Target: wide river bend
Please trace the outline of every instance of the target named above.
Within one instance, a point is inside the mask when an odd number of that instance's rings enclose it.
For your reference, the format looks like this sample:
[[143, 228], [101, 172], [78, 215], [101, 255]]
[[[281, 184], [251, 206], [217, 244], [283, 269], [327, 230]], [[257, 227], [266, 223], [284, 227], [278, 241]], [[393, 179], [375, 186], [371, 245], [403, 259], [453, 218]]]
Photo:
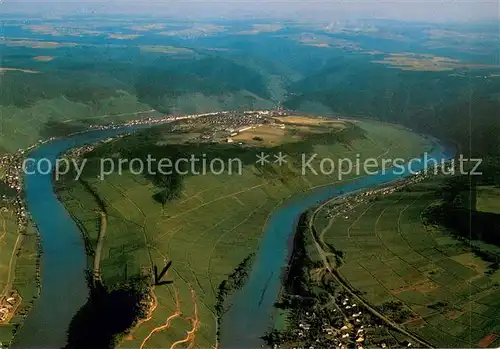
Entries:
[[[40, 297], [14, 340], [14, 348], [24, 349], [31, 348], [60, 348], [66, 345], [68, 329], [72, 319], [79, 309], [86, 303], [89, 293], [85, 272], [87, 265], [85, 250], [80, 230], [55, 194], [52, 175], [37, 173], [24, 176], [24, 185], [27, 207], [36, 226], [41, 235], [42, 256], [41, 265], [41, 279], [42, 291]], [[378, 186], [408, 176], [408, 172], [399, 176], [391, 171], [387, 173], [368, 176], [340, 186], [326, 186], [292, 198], [276, 210], [269, 219], [249, 277], [243, 288], [232, 299], [233, 306], [223, 317], [221, 347], [226, 348], [260, 347], [261, 343], [260, 337], [267, 331], [272, 321], [274, 310], [273, 305], [277, 298], [280, 287], [281, 269], [286, 266], [289, 253], [289, 240], [293, 236], [299, 216], [305, 211], [330, 198], [359, 190]], [[144, 127], [125, 127], [108, 130], [94, 130], [43, 144], [32, 151], [27, 157], [37, 160], [46, 159], [53, 164], [59, 156], [70, 149], [136, 130]], [[429, 157], [439, 161], [453, 157], [453, 152], [436, 142], [435, 146]]]

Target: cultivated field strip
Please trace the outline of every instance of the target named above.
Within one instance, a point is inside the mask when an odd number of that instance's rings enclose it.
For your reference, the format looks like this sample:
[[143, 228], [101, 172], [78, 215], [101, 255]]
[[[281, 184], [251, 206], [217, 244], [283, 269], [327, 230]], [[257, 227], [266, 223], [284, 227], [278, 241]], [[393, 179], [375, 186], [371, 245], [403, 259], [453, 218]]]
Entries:
[[[323, 234], [325, 242], [344, 253], [343, 263], [338, 272], [353, 288], [362, 292], [364, 298], [377, 307], [391, 301], [398, 301], [414, 315], [403, 324], [409, 329], [437, 346], [446, 347], [476, 347], [483, 338], [500, 331], [500, 321], [497, 315], [500, 310], [499, 271], [486, 275], [487, 263], [472, 254], [467, 247], [444, 232], [425, 227], [421, 220], [421, 214], [435, 199], [431, 187], [420, 186], [407, 192], [398, 192], [370, 203], [360, 205], [343, 217], [334, 217], [329, 229]], [[317, 219], [316, 224], [325, 225], [325, 220]]]

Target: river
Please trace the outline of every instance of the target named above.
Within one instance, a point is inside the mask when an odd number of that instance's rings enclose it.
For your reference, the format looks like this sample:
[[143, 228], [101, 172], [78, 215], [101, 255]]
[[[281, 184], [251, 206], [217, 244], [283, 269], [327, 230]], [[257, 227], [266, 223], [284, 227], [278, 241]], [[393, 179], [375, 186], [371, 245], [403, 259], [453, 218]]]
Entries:
[[[73, 317], [86, 302], [89, 294], [85, 272], [87, 265], [85, 250], [80, 230], [54, 192], [52, 175], [38, 173], [24, 175], [24, 185], [27, 208], [41, 235], [42, 256], [41, 265], [41, 295], [15, 338], [14, 348], [60, 348], [66, 345], [68, 328]], [[306, 210], [330, 198], [353, 191], [377, 186], [405, 176], [389, 173], [369, 176], [342, 186], [329, 186], [316, 189], [306, 194], [295, 197], [288, 201], [272, 214], [269, 220], [249, 277], [243, 288], [233, 298], [233, 305], [223, 318], [221, 347], [259, 347], [263, 342], [259, 339], [269, 328], [272, 323], [275, 302], [280, 288], [281, 269], [288, 264], [288, 243], [295, 230], [298, 218]], [[34, 149], [28, 156], [36, 160], [47, 159], [53, 164], [61, 154], [73, 148], [92, 143], [128, 132], [134, 131], [138, 127], [130, 127], [108, 130], [95, 130], [46, 143]], [[430, 156], [436, 160], [447, 159], [453, 155], [438, 143]]]
[[[27, 171], [36, 173], [24, 175], [24, 186], [27, 208], [41, 236], [42, 257], [41, 262], [41, 294], [15, 338], [13, 347], [21, 349], [36, 348], [60, 348], [66, 345], [67, 337], [67, 330], [73, 317], [82, 306], [86, 303], [89, 292], [85, 272], [87, 266], [86, 253], [80, 230], [53, 191], [53, 174], [43, 174], [49, 166], [47, 162], [41, 162], [40, 172], [29, 166]], [[45, 143], [31, 151], [26, 157], [36, 160], [47, 159], [53, 164], [61, 154], [73, 148], [92, 143], [135, 130], [125, 127], [116, 129], [102, 130], [95, 130], [75, 135], [69, 138], [60, 139]]]

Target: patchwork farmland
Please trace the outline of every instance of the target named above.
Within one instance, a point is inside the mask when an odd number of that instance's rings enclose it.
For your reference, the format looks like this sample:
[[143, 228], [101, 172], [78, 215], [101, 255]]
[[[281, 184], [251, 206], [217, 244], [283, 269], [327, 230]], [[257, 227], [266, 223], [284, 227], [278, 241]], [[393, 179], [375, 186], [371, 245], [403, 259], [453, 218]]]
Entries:
[[5, 345], [9, 344], [16, 329], [21, 323], [24, 317], [31, 308], [35, 299], [38, 297], [39, 288], [38, 287], [38, 237], [34, 228], [30, 225], [21, 231], [16, 220], [15, 212], [16, 206], [3, 199], [1, 208], [0, 206], [0, 342]]
[[500, 248], [477, 241], [469, 243], [455, 238], [443, 228], [436, 226], [427, 226], [422, 223], [422, 215], [426, 209], [437, 201], [436, 190], [441, 184], [438, 180], [418, 184], [410, 188], [357, 206], [350, 212], [341, 216], [328, 217], [327, 206], [316, 215], [314, 225], [325, 245], [342, 252], [342, 262], [338, 269], [340, 276], [365, 300], [379, 309], [384, 315], [401, 324], [408, 330], [424, 338], [437, 347], [498, 347], [500, 343], [498, 336], [500, 332], [500, 272], [495, 264], [481, 259], [474, 251], [481, 250], [500, 257]]

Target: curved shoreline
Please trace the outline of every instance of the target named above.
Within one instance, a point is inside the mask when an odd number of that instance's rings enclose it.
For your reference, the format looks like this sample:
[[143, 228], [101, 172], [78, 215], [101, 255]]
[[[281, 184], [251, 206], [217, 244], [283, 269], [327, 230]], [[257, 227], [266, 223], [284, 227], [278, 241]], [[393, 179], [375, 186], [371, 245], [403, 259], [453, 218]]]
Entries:
[[[16, 335], [13, 342], [13, 348], [60, 348], [66, 345], [67, 339], [67, 330], [73, 317], [86, 302], [89, 294], [86, 275], [87, 265], [87, 259], [80, 229], [54, 193], [53, 173], [43, 174], [37, 172], [33, 174], [24, 174], [25, 203], [32, 219], [40, 235], [40, 242], [42, 249], [42, 256], [40, 266], [42, 292], [22, 326]], [[134, 131], [141, 127], [126, 127], [98, 130], [90, 130], [84, 133], [80, 133], [67, 138], [56, 139], [42, 144], [29, 152], [28, 156], [34, 159], [47, 158], [53, 165], [58, 157], [69, 149], [101, 141], [107, 138]]]

